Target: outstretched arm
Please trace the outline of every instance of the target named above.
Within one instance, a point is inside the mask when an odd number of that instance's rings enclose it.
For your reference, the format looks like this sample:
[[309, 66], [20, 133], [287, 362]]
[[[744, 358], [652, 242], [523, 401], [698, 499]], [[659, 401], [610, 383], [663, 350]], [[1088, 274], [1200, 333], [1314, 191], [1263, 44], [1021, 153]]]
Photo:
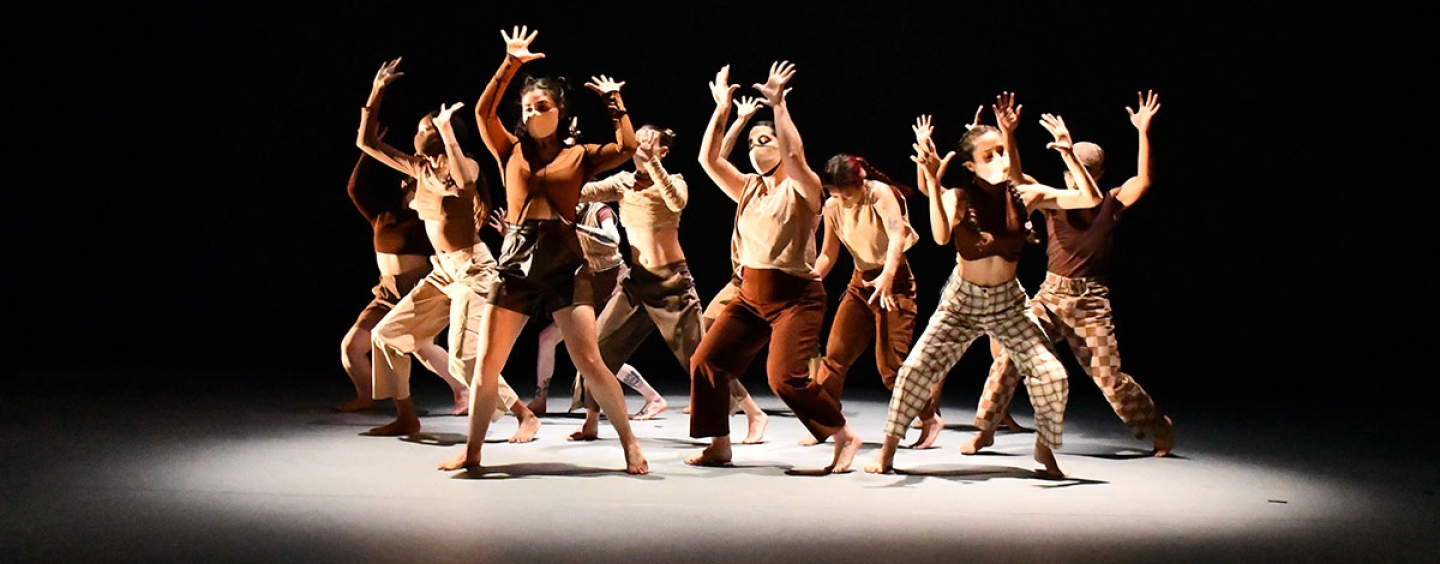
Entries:
[[818, 214], [823, 204], [824, 193], [822, 183], [819, 177], [808, 165], [805, 158], [803, 145], [785, 99], [787, 90], [785, 86], [795, 73], [794, 65], [786, 61], [773, 63], [766, 83], [753, 85], [766, 97], [767, 103], [774, 110], [776, 129], [776, 142], [787, 173], [800, 187], [801, 196], [812, 212]]
[[379, 133], [379, 123], [375, 116], [383, 99], [384, 88], [404, 74], [395, 70], [402, 58], [398, 58], [383, 64], [377, 72], [372, 82], [372, 89], [366, 104], [362, 109], [360, 127], [357, 138], [357, 145], [365, 154], [390, 167], [412, 177], [416, 176], [415, 157], [397, 150], [381, 140]]
[[731, 95], [738, 85], [728, 84], [729, 65], [725, 65], [716, 75], [715, 80], [709, 83], [711, 93], [716, 102], [716, 106], [701, 140], [699, 162], [712, 181], [734, 201], [739, 202], [747, 179], [722, 153], [721, 125], [727, 121], [729, 116]]
[[896, 305], [892, 293], [893, 280], [903, 257], [908, 233], [907, 226], [898, 200], [893, 190], [888, 186], [876, 191], [875, 209], [883, 223], [888, 239], [885, 262], [881, 272], [875, 279], [865, 285], [875, 288], [869, 301], [871, 303], [878, 301], [883, 309], [893, 309]]
[[993, 109], [1001, 132], [1006, 154], [1009, 161], [1009, 180], [1016, 185], [1026, 183], [1021, 164], [1015, 132], [1018, 126], [1020, 115], [1023, 105], [1015, 105], [1015, 94], [1010, 92], [1003, 92], [997, 99]]
[[1157, 94], [1150, 90], [1146, 96], [1140, 96], [1138, 109], [1126, 108], [1132, 123], [1138, 131], [1137, 173], [1121, 186], [1116, 196], [1119, 201], [1127, 207], [1132, 205], [1147, 192], [1151, 184], [1151, 164], [1148, 131], [1151, 119], [1160, 107]]
[[955, 153], [951, 151], [941, 160], [937, 171], [932, 171], [925, 164], [930, 157], [921, 149], [918, 154], [911, 157], [917, 164], [917, 172], [920, 178], [917, 184], [928, 185], [930, 196], [928, 200], [932, 237], [938, 245], [945, 245], [949, 243], [956, 217], [965, 210], [956, 209], [959, 198], [955, 190], [946, 190], [937, 179], [943, 175]]
[[620, 236], [618, 227], [615, 221], [614, 212], [606, 206], [596, 214], [601, 226], [594, 227], [578, 222], [574, 224], [575, 228], [580, 231], [608, 246], [616, 246], [620, 244]]
[[503, 94], [521, 65], [526, 62], [544, 57], [543, 53], [531, 53], [528, 47], [538, 34], [538, 30], [531, 32], [524, 26], [516, 26], [511, 34], [501, 30], [502, 37], [505, 41], [507, 53], [505, 58], [493, 78], [488, 82], [475, 107], [477, 126], [484, 144], [503, 170], [504, 163], [508, 158], [516, 138], [506, 130], [498, 115], [498, 106]]
[[1076, 189], [1057, 189], [1041, 186], [1035, 183], [1026, 175], [1027, 184], [1017, 185], [1026, 203], [1028, 210], [1043, 209], [1086, 209], [1097, 206], [1103, 201], [1103, 197], [1092, 176], [1074, 156], [1072, 138], [1062, 118], [1049, 114], [1042, 114], [1041, 125], [1053, 135], [1055, 140], [1046, 146], [1058, 151], [1074, 181]]

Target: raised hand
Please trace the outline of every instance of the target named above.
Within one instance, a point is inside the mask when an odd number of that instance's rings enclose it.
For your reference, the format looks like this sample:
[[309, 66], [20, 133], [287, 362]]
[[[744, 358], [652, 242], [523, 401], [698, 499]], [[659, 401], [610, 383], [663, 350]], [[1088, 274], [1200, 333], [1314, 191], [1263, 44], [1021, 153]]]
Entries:
[[1136, 93], [1139, 100], [1138, 109], [1133, 109], [1127, 106], [1126, 110], [1130, 117], [1131, 123], [1141, 132], [1148, 132], [1150, 121], [1153, 116], [1159, 109], [1158, 95], [1151, 90], [1144, 94]]
[[401, 60], [398, 56], [396, 59], [383, 63], [377, 71], [372, 83], [373, 87], [378, 90], [384, 88], [404, 74], [395, 70]]
[[978, 106], [974, 116], [972, 122], [965, 124], [965, 127], [967, 131], [971, 129], [980, 124], [982, 117], [983, 108], [983, 104]]
[[932, 119], [930, 115], [922, 115], [917, 118], [916, 124], [911, 128], [915, 135], [917, 145], [933, 155], [938, 151], [933, 141], [933, 132]]
[[544, 54], [531, 52], [529, 48], [539, 31], [529, 31], [527, 26], [516, 26], [511, 33], [506, 33], [502, 28], [501, 33], [506, 45], [507, 55], [516, 57], [522, 63], [537, 59], [544, 58]]
[[767, 80], [764, 84], [757, 83], [751, 86], [765, 96], [768, 105], [774, 106], [782, 101], [789, 90], [785, 86], [795, 73], [795, 66], [787, 61], [772, 62]]
[[1048, 113], [1042, 115], [1040, 123], [1045, 129], [1051, 133], [1055, 140], [1045, 147], [1061, 151], [1068, 151], [1072, 149], [1073, 143], [1071, 136], [1062, 118]]
[[448, 126], [454, 111], [464, 106], [464, 102], [458, 102], [447, 107], [445, 104], [442, 104], [438, 113], [432, 120], [434, 124], [437, 128]]
[[740, 86], [729, 84], [728, 81], [729, 65], [724, 65], [716, 74], [714, 79], [708, 84], [713, 98], [718, 105], [724, 106], [729, 104], [733, 93]]
[[1001, 129], [1012, 133], [1018, 125], [1021, 111], [1024, 105], [1015, 105], [1015, 94], [1010, 92], [1003, 92], [997, 98], [994, 106], [992, 106], [997, 122]]
[[584, 85], [588, 88], [603, 96], [613, 93], [618, 94], [621, 88], [626, 83], [623, 81], [617, 82], [611, 78], [601, 74], [599, 77], [592, 76], [590, 81]]
[[734, 102], [736, 109], [738, 119], [744, 120], [749, 118], [757, 112], [759, 107], [764, 102], [756, 98], [746, 96]]
[[635, 159], [639, 165], [643, 165], [650, 161], [659, 148], [660, 133], [653, 129], [647, 128], [643, 128], [636, 133], [637, 149], [635, 152]]
[[942, 159], [935, 152], [916, 142], [912, 147], [916, 150], [916, 154], [911, 156], [911, 160], [924, 166], [932, 185], [938, 185], [938, 181], [943, 177], [950, 162], [956, 153], [952, 151], [948, 152]]

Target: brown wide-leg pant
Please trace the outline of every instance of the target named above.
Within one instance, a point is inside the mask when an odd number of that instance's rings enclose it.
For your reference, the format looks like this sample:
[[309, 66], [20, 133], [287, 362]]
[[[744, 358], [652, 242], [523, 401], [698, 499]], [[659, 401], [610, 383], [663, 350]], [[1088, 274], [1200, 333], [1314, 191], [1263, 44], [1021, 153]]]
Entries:
[[741, 376], [752, 361], [768, 343], [767, 371], [770, 387], [817, 440], [823, 441], [844, 427], [845, 421], [838, 402], [810, 377], [808, 365], [824, 320], [826, 297], [821, 281], [801, 278], [774, 269], [746, 269], [738, 297], [726, 307], [702, 340], [692, 359], [691, 414], [691, 437], [698, 438], [728, 436], [730, 432], [729, 415], [730, 399], [729, 382]]
[[873, 344], [875, 361], [881, 380], [887, 389], [893, 390], [899, 369], [910, 350], [917, 313], [915, 285], [907, 262], [902, 262], [893, 279], [892, 292], [896, 305], [895, 309], [885, 310], [878, 301], [869, 303], [876, 289], [865, 286], [866, 282], [873, 281], [883, 270], [854, 271], [832, 321], [825, 354], [817, 378], [818, 382], [833, 398], [841, 398], [848, 370], [865, 350]]
[[[1163, 428], [1165, 421], [1152, 399], [1131, 376], [1122, 371], [1109, 297], [1109, 289], [1100, 279], [1091, 277], [1070, 278], [1047, 272], [1046, 279], [1037, 293], [1030, 301], [1031, 311], [1047, 334], [1057, 342], [1063, 338], [1086, 372], [1098, 386], [1116, 414], [1138, 439]], [[999, 413], [1003, 413], [1012, 399], [1020, 374], [1007, 354], [1001, 354], [992, 364], [977, 415], [976, 425], [989, 431]]]

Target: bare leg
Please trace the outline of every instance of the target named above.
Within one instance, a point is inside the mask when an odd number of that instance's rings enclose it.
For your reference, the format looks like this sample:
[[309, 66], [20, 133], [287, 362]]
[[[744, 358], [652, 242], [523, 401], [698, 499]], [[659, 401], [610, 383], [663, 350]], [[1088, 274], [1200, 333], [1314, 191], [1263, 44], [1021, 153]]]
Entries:
[[893, 465], [894, 457], [899, 445], [900, 438], [886, 435], [876, 461], [866, 467], [865, 471], [869, 473], [882, 473], [887, 474], [893, 472]]
[[849, 472], [854, 457], [863, 442], [848, 424], [832, 436], [834, 440], [834, 457], [831, 464], [825, 468], [827, 473], [845, 473]]
[[412, 398], [394, 399], [397, 414], [396, 419], [388, 424], [370, 429], [363, 434], [371, 436], [403, 436], [420, 432], [421, 424], [415, 411]]
[[341, 344], [342, 352], [341, 358], [342, 364], [354, 386], [356, 394], [355, 398], [335, 408], [337, 411], [344, 412], [366, 411], [374, 409], [374, 403], [372, 399], [372, 367], [369, 355], [371, 347], [371, 335], [369, 330], [353, 325], [344, 337]]
[[729, 464], [732, 459], [732, 448], [731, 441], [729, 436], [714, 437], [711, 444], [698, 455], [686, 459], [686, 464], [697, 466], [723, 466]]
[[540, 331], [538, 338], [536, 364], [537, 389], [534, 397], [528, 405], [528, 409], [538, 415], [543, 416], [547, 414], [548, 390], [553, 376], [556, 351], [557, 347], [563, 340], [559, 327], [552, 323]]
[[561, 330], [573, 363], [580, 370], [586, 386], [612, 426], [616, 431], [625, 454], [626, 472], [632, 474], [648, 474], [649, 468], [638, 441], [631, 428], [622, 390], [618, 381], [605, 365], [598, 346], [596, 331], [596, 316], [592, 306], [580, 305], [557, 310], [553, 316]]
[[1039, 472], [1043, 477], [1052, 478], [1062, 478], [1066, 475], [1060, 470], [1052, 449], [1046, 445], [1037, 437], [1035, 445], [1034, 459], [1044, 465], [1044, 470]]
[[439, 464], [439, 469], [446, 470], [480, 467], [481, 451], [499, 395], [499, 377], [507, 358], [527, 319], [523, 314], [486, 304], [481, 320], [479, 334], [477, 373], [471, 380], [471, 402], [468, 420], [468, 438], [463, 451]]
[[452, 415], [461, 416], [468, 414], [470, 393], [468, 382], [464, 381], [450, 372], [448, 353], [444, 348], [427, 340], [424, 344], [419, 345], [413, 355], [424, 367], [442, 378], [451, 389], [454, 401]]
[[641, 375], [635, 368], [627, 363], [623, 365], [616, 374], [617, 378], [628, 386], [640, 393], [646, 402], [642, 407], [640, 411], [629, 417], [633, 420], [648, 420], [668, 409], [668, 403]]
[[585, 421], [580, 428], [568, 436], [566, 440], [575, 441], [593, 441], [598, 439], [599, 410], [587, 408]]

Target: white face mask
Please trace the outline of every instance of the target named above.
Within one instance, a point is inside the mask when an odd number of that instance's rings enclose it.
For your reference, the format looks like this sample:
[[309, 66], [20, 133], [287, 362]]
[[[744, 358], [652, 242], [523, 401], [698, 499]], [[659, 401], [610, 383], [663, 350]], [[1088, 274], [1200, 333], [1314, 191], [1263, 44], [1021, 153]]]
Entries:
[[975, 176], [992, 185], [998, 185], [1006, 179], [1008, 172], [1008, 157], [1001, 156], [996, 158], [989, 163], [975, 164], [974, 169]]
[[552, 135], [556, 132], [559, 121], [559, 112], [555, 108], [547, 111], [539, 113], [531, 114], [525, 122], [525, 126], [529, 135], [533, 138], [538, 139], [546, 138]]
[[777, 147], [773, 145], [757, 145], [750, 150], [749, 157], [752, 166], [756, 172], [762, 175], [768, 175], [774, 172], [780, 162], [780, 155]]

